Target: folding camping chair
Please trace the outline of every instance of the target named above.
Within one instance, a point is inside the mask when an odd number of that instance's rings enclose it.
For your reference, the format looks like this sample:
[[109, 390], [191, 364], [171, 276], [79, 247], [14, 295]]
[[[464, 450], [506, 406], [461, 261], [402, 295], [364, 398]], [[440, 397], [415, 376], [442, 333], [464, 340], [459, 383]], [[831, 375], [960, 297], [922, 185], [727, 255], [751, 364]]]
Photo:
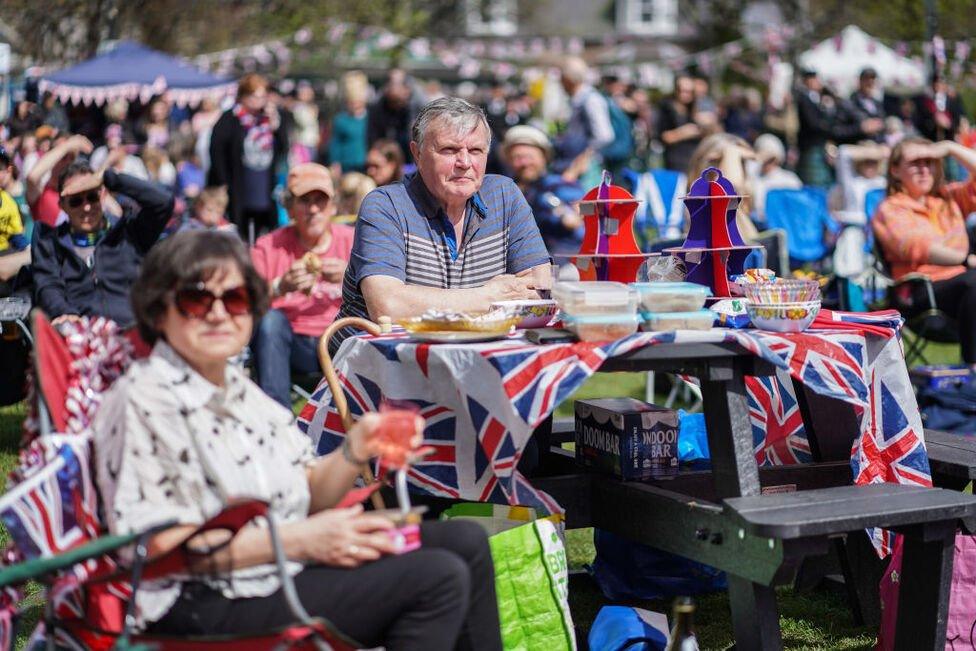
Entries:
[[[164, 650], [311, 649], [352, 650], [359, 646], [334, 630], [326, 620], [310, 617], [301, 605], [286, 566], [287, 560], [267, 505], [259, 500], [232, 500], [222, 511], [169, 552], [149, 559], [147, 541], [166, 525], [148, 531], [124, 535], [104, 535], [98, 528], [96, 493], [87, 464], [90, 441], [84, 434], [55, 435], [50, 432], [72, 430], [66, 399], [72, 381], [73, 361], [69, 347], [43, 314], [36, 310], [33, 318], [37, 383], [37, 408], [40, 413], [41, 432], [21, 458], [42, 458], [20, 483], [0, 499], [0, 515], [9, 528], [14, 516], [42, 492], [59, 512], [47, 514], [55, 538], [65, 544], [18, 545], [18, 553], [30, 559], [0, 570], [0, 589], [6, 590], [33, 578], [48, 586], [44, 622], [48, 648], [63, 646], [86, 649], [125, 648], [137, 644]], [[188, 573], [189, 569], [228, 544], [246, 523], [262, 517], [267, 523], [283, 595], [297, 623], [265, 634], [241, 636], [175, 637], [133, 634], [135, 596], [143, 580]], [[121, 564], [116, 552], [135, 544], [134, 560], [127, 568]], [[9, 597], [6, 615], [0, 618], [0, 639], [14, 639], [3, 623], [11, 621]], [[203, 535], [208, 532], [222, 532], [219, 543]], [[24, 536], [12, 535], [16, 545]], [[52, 503], [51, 494], [62, 497]]]
[[800, 267], [806, 264], [818, 264], [826, 257], [829, 250], [825, 234], [829, 232], [836, 234], [840, 228], [831, 216], [827, 206], [826, 194], [818, 188], [805, 187], [801, 189], [780, 189], [770, 190], [766, 199], [766, 215], [768, 229], [785, 229], [791, 267]]
[[[890, 307], [897, 310], [905, 319], [907, 330], [902, 329], [902, 338], [904, 343], [906, 364], [910, 369], [915, 361], [919, 361], [925, 365], [930, 364], [924, 351], [931, 342], [955, 344], [959, 344], [959, 326], [956, 320], [937, 306], [934, 294], [933, 281], [925, 274], [909, 273], [897, 281], [891, 280], [887, 292], [887, 299]], [[875, 257], [878, 273], [888, 279], [892, 277], [889, 265], [879, 244], [875, 249]], [[921, 301], [916, 300], [922, 295]]]

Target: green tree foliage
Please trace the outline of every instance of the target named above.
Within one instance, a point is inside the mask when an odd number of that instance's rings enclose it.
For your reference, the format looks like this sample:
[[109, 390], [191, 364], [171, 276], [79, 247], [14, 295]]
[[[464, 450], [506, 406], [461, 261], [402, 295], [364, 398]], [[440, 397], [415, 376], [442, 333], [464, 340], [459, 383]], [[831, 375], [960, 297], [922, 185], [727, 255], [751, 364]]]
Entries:
[[[84, 59], [94, 54], [100, 42], [107, 39], [133, 38], [165, 51], [189, 55], [241, 46], [290, 35], [300, 28], [311, 28], [314, 38], [307, 48], [335, 49], [349, 43], [327, 42], [324, 26], [330, 21], [345, 21], [358, 24], [379, 26], [406, 37], [439, 34], [450, 28], [456, 3], [444, 0], [258, 0], [67, 0], [1, 0], [0, 18], [23, 38], [14, 45], [19, 53], [38, 63], [64, 63]], [[390, 58], [396, 59], [398, 52], [393, 51]]]

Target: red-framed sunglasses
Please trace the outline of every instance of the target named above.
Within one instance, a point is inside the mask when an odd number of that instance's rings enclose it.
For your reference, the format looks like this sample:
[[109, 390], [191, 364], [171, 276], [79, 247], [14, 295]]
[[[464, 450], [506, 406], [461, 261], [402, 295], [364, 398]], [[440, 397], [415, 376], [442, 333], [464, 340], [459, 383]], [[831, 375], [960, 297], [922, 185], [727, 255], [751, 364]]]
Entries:
[[174, 303], [178, 311], [185, 317], [200, 319], [205, 318], [211, 311], [215, 302], [220, 299], [227, 313], [233, 316], [241, 316], [251, 312], [251, 297], [247, 288], [243, 285], [228, 289], [218, 295], [207, 289], [203, 282], [179, 289], [175, 293]]

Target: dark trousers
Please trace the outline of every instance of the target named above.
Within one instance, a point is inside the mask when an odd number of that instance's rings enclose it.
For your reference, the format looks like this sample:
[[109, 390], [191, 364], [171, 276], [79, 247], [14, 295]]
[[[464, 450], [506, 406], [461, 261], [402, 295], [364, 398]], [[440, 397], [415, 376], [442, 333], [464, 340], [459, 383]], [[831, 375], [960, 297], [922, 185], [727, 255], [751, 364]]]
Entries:
[[253, 246], [257, 238], [274, 230], [278, 227], [277, 208], [273, 205], [267, 209], [257, 211], [246, 209], [243, 211], [241, 222], [236, 225], [242, 240], [252, 246]]
[[[467, 521], [427, 522], [421, 526], [423, 544], [419, 550], [399, 556], [389, 556], [354, 569], [310, 566], [294, 577], [298, 594], [309, 615], [327, 618], [340, 632], [369, 647], [383, 646], [390, 651], [412, 650], [423, 651], [453, 650], [492, 651], [502, 649], [492, 562], [486, 535], [479, 525]], [[230, 600], [202, 583], [185, 583], [179, 599], [163, 618], [150, 627], [149, 634], [179, 633], [187, 635], [224, 634], [255, 634], [295, 623], [280, 590], [271, 596]]]
[[317, 354], [318, 338], [294, 333], [286, 316], [278, 310], [272, 309], [263, 316], [256, 327], [251, 343], [258, 384], [266, 394], [290, 409], [291, 405], [290, 393], [292, 372], [311, 374], [320, 372]]
[[967, 364], [976, 364], [976, 269], [969, 269], [963, 273], [949, 279], [933, 282], [933, 289], [937, 307], [945, 312], [957, 321], [959, 328], [959, 336], [963, 361]]

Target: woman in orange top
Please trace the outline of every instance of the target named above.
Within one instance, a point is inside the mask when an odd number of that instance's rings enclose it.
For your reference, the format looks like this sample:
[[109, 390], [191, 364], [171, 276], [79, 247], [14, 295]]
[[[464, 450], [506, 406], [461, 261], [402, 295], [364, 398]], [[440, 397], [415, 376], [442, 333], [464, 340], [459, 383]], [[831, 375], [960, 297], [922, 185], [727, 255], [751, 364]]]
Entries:
[[[906, 138], [893, 148], [888, 165], [888, 196], [881, 204], [871, 224], [897, 281], [909, 273], [923, 273], [932, 279], [936, 305], [959, 321], [962, 356], [965, 362], [976, 367], [976, 255], [972, 255], [964, 217], [976, 209], [976, 152], [951, 141], [935, 143], [922, 138]], [[970, 178], [967, 182], [948, 184], [944, 182], [942, 159], [951, 155], [968, 171]]]

